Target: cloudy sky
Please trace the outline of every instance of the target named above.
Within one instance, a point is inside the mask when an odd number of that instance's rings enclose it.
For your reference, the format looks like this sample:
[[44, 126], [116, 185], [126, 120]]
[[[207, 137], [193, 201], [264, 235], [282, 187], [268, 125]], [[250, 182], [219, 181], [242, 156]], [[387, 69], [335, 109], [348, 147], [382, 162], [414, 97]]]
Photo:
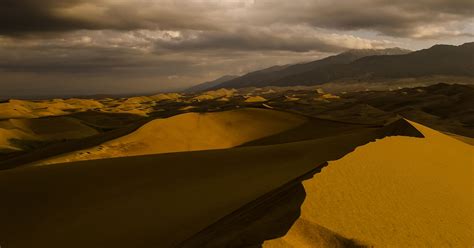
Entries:
[[122, 93], [141, 93], [165, 90], [175, 90], [227, 74], [238, 74], [278, 64], [294, 63], [313, 60], [351, 49], [399, 47], [415, 50], [429, 47], [439, 43], [457, 45], [474, 40], [474, 0], [291, 0], [117, 0], [1, 0], [0, 5], [0, 97], [39, 95]]

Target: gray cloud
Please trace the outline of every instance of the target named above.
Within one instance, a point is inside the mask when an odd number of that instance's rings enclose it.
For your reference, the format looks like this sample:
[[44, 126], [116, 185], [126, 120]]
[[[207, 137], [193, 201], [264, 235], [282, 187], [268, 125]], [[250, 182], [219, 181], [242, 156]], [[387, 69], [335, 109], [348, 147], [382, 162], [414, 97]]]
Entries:
[[[46, 0], [42, 1], [28, 0], [5, 0], [0, 3], [0, 33], [9, 34], [18, 34], [31, 32], [66, 31], [84, 29], [95, 30], [108, 29], [125, 30], [148, 29], [211, 30], [224, 30], [235, 25], [256, 26], [265, 26], [269, 24], [300, 24], [309, 23], [315, 27], [345, 30], [357, 30], [364, 29], [371, 30], [390, 36], [423, 38], [418, 34], [422, 28], [431, 28], [431, 36], [444, 35], [442, 28], [449, 29], [461, 29], [463, 24], [472, 19], [474, 12], [474, 3], [470, 0], [424, 0], [418, 1], [388, 0], [359, 0], [355, 1], [341, 0], [336, 3], [330, 0], [316, 1], [305, 0], [285, 1], [281, 0], [239, 1], [226, 1], [210, 0], [202, 1], [164, 0], [148, 1], [144, 0], [130, 1], [104, 0], [72, 0], [60, 1]], [[461, 30], [457, 30], [460, 35], [464, 34]]]
[[0, 5], [0, 84], [3, 94], [31, 89], [42, 91], [67, 89], [71, 91], [94, 89], [125, 91], [148, 89], [152, 90], [178, 88], [215, 78], [225, 74], [238, 74], [272, 65], [309, 61], [352, 48], [380, 48], [398, 46], [413, 49], [430, 46], [435, 43], [462, 43], [473, 39], [473, 0], [425, 0], [415, 1], [393, 0], [318, 0], [296, 0], [292, 1], [276, 0], [93, 0], [2, 0]]
[[190, 31], [180, 32], [179, 35], [171, 39], [157, 39], [155, 43], [157, 50], [165, 49], [186, 51], [199, 50], [232, 50], [255, 51], [280, 51], [303, 52], [315, 51], [326, 52], [339, 52], [348, 48], [375, 48], [387, 46], [387, 42], [372, 40], [358, 38], [354, 36], [345, 35], [329, 35], [326, 33], [312, 28], [308, 26], [295, 26], [274, 25], [265, 27], [254, 27], [240, 26], [236, 28], [223, 31], [210, 31], [206, 32]]

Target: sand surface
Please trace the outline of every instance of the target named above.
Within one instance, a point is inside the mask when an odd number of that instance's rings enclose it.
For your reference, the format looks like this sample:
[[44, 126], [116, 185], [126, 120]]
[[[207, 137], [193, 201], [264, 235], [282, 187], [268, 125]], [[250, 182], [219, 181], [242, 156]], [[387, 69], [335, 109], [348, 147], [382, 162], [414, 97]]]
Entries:
[[312, 179], [303, 182], [307, 196], [301, 208], [301, 216], [285, 236], [265, 243], [264, 247], [316, 247], [343, 247], [352, 240], [360, 244], [377, 247], [472, 247], [474, 240], [474, 147], [439, 132], [416, 123], [412, 123], [427, 138], [399, 137], [388, 137], [358, 148], [343, 158], [332, 162]]
[[13, 151], [17, 151], [25, 149], [35, 144], [35, 143], [56, 141], [78, 139], [95, 135], [99, 133], [98, 131], [93, 128], [86, 125], [77, 119], [68, 117], [51, 117], [49, 118], [21, 119], [12, 119], [0, 121], [0, 153], [2, 152], [7, 153]]
[[[0, 197], [2, 201], [0, 215], [0, 239], [4, 247], [52, 247], [175, 247], [205, 228], [256, 199], [316, 168], [328, 160], [338, 159], [359, 146], [379, 138], [403, 133], [411, 127], [402, 122], [397, 122], [385, 127], [363, 128], [347, 134], [272, 145], [239, 147], [228, 149], [173, 153], [84, 161], [35, 167], [17, 168], [0, 172]], [[261, 116], [270, 113], [275, 116], [281, 113], [267, 110]]]
[[257, 109], [242, 109], [230, 111], [213, 113], [187, 113], [164, 119], [156, 119], [146, 124], [131, 134], [106, 142], [98, 146], [58, 156], [35, 163], [40, 165], [84, 160], [153, 154], [188, 151], [231, 148], [247, 142], [265, 137], [294, 128], [306, 122], [308, 118], [292, 114], [276, 111]]
[[264, 98], [265, 97], [259, 96], [249, 96], [245, 101], [245, 102], [250, 103], [266, 102], [268, 100]]

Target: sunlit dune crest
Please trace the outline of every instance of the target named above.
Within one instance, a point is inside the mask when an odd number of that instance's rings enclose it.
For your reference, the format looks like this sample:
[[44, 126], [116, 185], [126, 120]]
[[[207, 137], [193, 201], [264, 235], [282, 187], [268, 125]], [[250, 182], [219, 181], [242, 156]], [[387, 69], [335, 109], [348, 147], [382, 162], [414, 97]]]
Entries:
[[208, 91], [201, 94], [192, 98], [193, 101], [197, 101], [199, 102], [203, 101], [207, 101], [211, 100], [228, 98], [233, 96], [237, 91], [234, 89], [217, 89], [219, 90], [212, 91]]
[[181, 94], [175, 93], [163, 93], [150, 96], [144, 96], [116, 99], [106, 98], [97, 100], [91, 99], [80, 99], [76, 98], [64, 99], [40, 100], [19, 100], [13, 99], [4, 103], [0, 103], [0, 120], [4, 119], [21, 118], [34, 118], [54, 116], [67, 115], [73, 113], [89, 111], [96, 111], [108, 113], [126, 113], [147, 116], [150, 112], [154, 111], [153, 107], [159, 102], [168, 101], [180, 102]]
[[259, 96], [251, 96], [249, 97], [245, 100], [245, 102], [250, 103], [265, 102], [268, 100], [263, 97]]
[[21, 118], [33, 118], [49, 116], [53, 116], [64, 115], [71, 111], [79, 112], [103, 107], [103, 104], [95, 100], [87, 99], [75, 99], [74, 98], [65, 100], [61, 99], [57, 99], [41, 101], [12, 100], [5, 103], [0, 103], [0, 119]]
[[341, 247], [345, 243], [360, 244], [377, 247], [471, 247], [474, 241], [474, 189], [473, 185], [474, 171], [474, 147], [422, 125], [411, 122], [416, 128], [422, 132], [425, 138], [402, 137], [388, 137], [358, 148], [343, 158], [332, 162], [318, 174], [303, 183], [307, 195], [301, 209], [301, 216], [285, 236], [278, 239], [265, 242], [264, 247], [313, 247], [317, 243], [321, 247]]
[[[145, 155], [73, 162], [46, 166], [33, 166], [8, 170], [0, 173], [0, 194], [3, 198], [2, 206], [7, 211], [0, 211], [0, 218], [5, 225], [0, 226], [0, 238], [6, 246], [25, 247], [76, 247], [109, 245], [115, 247], [224, 247], [228, 244], [247, 244], [247, 238], [253, 239], [251, 244], [258, 244], [275, 236], [272, 231], [275, 227], [287, 229], [292, 223], [294, 213], [285, 213], [288, 225], [281, 225], [280, 219], [270, 219], [261, 232], [254, 232], [245, 225], [235, 225], [224, 226], [222, 235], [200, 236], [201, 231], [213, 225], [233, 213], [237, 213], [248, 204], [254, 209], [254, 201], [289, 183], [300, 184], [301, 176], [320, 169], [329, 160], [339, 159], [359, 146], [383, 137], [393, 135], [407, 135], [419, 137], [419, 132], [403, 120], [395, 120], [383, 126], [371, 126], [351, 124], [301, 116], [273, 110], [253, 109], [239, 109], [196, 117], [188, 114], [174, 116], [183, 122], [170, 122], [168, 126], [174, 128], [176, 136], [176, 127], [193, 119], [233, 120], [225, 129], [230, 134], [221, 134], [235, 141], [244, 142], [246, 137], [255, 138], [264, 134], [272, 135], [257, 144], [248, 144], [228, 149]], [[199, 131], [194, 129], [188, 131], [209, 135], [205, 130], [219, 133], [219, 126], [209, 121], [201, 121], [207, 129]], [[235, 236], [225, 231], [236, 227], [244, 232]], [[148, 130], [142, 138], [152, 138], [156, 134]], [[192, 246], [196, 236], [198, 242], [204, 238], [205, 242]], [[31, 234], [27, 240], [22, 236], [22, 232]], [[238, 131], [239, 137], [235, 138], [230, 131]], [[179, 137], [170, 136], [169, 141], [177, 141]], [[223, 140], [217, 139], [215, 144], [220, 145]], [[293, 209], [298, 210], [300, 201], [296, 201], [297, 205]], [[71, 243], [79, 234], [81, 239]], [[299, 199], [303, 195], [291, 195]], [[189, 141], [199, 143], [202, 139]]]
[[89, 149], [74, 152], [39, 162], [39, 164], [46, 164], [105, 158], [151, 154], [201, 150], [229, 148], [257, 139], [278, 133], [302, 124], [306, 121], [305, 117], [277, 111], [257, 109], [242, 109], [238, 110], [215, 113], [188, 113], [175, 116], [165, 119], [159, 119], [151, 121], [134, 132], [130, 134]]

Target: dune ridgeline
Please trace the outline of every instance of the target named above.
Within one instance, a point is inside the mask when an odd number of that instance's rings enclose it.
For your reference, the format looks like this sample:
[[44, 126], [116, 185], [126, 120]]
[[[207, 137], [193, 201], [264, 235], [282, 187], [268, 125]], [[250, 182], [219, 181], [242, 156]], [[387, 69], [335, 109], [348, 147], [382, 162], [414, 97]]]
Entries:
[[[306, 200], [301, 181], [310, 177], [326, 165], [326, 161], [337, 160], [357, 147], [388, 136], [399, 135], [422, 137], [420, 132], [402, 118], [381, 126], [354, 124], [324, 120], [271, 110], [253, 109], [240, 109], [230, 111], [202, 114], [190, 113], [149, 122], [127, 136], [113, 140], [108, 144], [122, 144], [125, 151], [134, 151], [137, 141], [141, 149], [150, 149], [147, 155], [124, 153], [111, 158], [18, 168], [2, 171], [0, 175], [0, 193], [2, 200], [0, 239], [5, 247], [180, 247], [242, 247], [262, 244], [266, 241], [284, 236], [298, 219], [301, 204], [312, 198], [309, 193]], [[170, 141], [169, 146], [143, 147]], [[170, 132], [161, 133], [164, 128]]]
[[156, 119], [144, 125], [137, 130], [125, 136], [111, 140], [95, 147], [61, 155], [35, 163], [39, 165], [95, 159], [153, 154], [229, 148], [272, 135], [294, 128], [306, 122], [307, 118], [302, 116], [281, 112], [256, 109], [244, 109], [215, 113], [186, 113], [163, 119]]
[[349, 246], [388, 247], [471, 247], [474, 240], [474, 190], [473, 186], [474, 168], [474, 147], [439, 132], [416, 123], [410, 123], [424, 134], [424, 139], [409, 137], [388, 137], [358, 148], [341, 159], [332, 162], [318, 174], [303, 183], [307, 195], [301, 209], [301, 215], [284, 237], [265, 242], [264, 247], [270, 248], [283, 247], [345, 247]]

